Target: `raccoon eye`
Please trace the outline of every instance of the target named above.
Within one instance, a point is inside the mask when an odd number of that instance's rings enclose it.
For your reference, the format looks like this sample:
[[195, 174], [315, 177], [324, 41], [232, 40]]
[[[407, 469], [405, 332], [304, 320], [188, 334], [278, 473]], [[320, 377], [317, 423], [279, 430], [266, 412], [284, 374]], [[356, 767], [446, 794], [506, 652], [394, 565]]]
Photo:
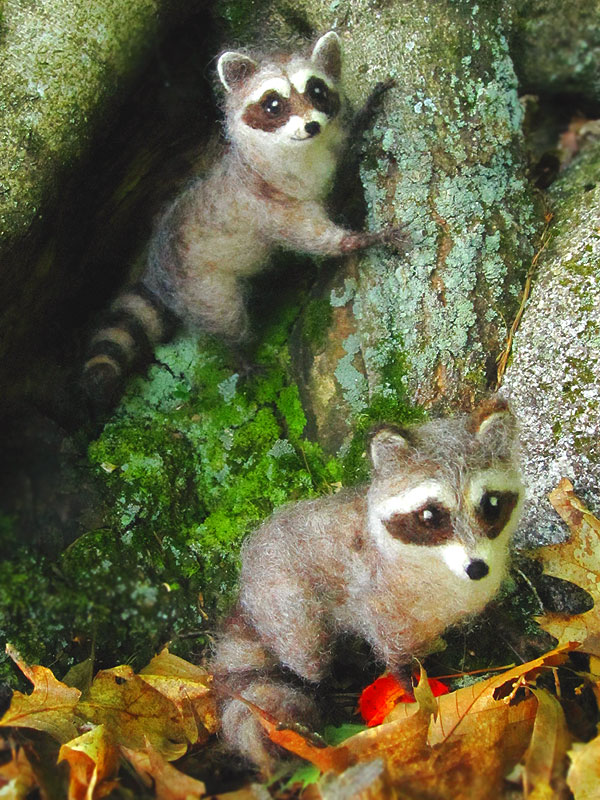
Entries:
[[485, 533], [488, 538], [492, 539], [497, 537], [507, 524], [514, 509], [518, 501], [518, 494], [514, 492], [504, 491], [488, 491], [483, 494], [479, 504], [478, 515], [483, 523]]
[[448, 512], [440, 506], [434, 504], [430, 504], [417, 512], [418, 519], [424, 526], [430, 529], [437, 529], [448, 523]]
[[330, 92], [328, 87], [324, 81], [318, 78], [312, 77], [307, 82], [305, 90], [305, 93], [312, 103], [316, 110], [327, 113], [330, 109]]
[[279, 94], [275, 92], [271, 92], [261, 101], [261, 106], [266, 113], [270, 116], [275, 117], [279, 116], [282, 112], [284, 108], [284, 104], [283, 100]]

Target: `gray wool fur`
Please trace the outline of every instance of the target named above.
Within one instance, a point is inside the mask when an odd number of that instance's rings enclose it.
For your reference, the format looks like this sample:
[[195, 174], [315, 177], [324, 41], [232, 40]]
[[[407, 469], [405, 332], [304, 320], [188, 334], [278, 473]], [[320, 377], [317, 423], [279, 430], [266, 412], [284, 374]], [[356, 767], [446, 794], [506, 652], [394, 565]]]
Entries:
[[519, 519], [523, 493], [518, 469], [516, 423], [503, 401], [494, 398], [471, 415], [431, 422], [403, 430], [385, 426], [374, 433], [369, 447], [373, 469], [370, 484], [333, 495], [286, 506], [275, 513], [244, 543], [238, 604], [219, 639], [212, 667], [223, 694], [223, 735], [228, 744], [267, 771], [274, 762], [259, 722], [234, 694], [238, 692], [280, 720], [311, 723], [318, 717], [313, 704], [307, 704], [300, 719], [289, 710], [299, 705], [297, 692], [270, 677], [282, 667], [309, 683], [318, 683], [327, 674], [336, 640], [344, 634], [357, 635], [369, 643], [375, 654], [393, 672], [399, 673], [413, 655], [425, 655], [439, 634], [452, 625], [481, 611], [498, 590], [507, 570], [510, 539]]

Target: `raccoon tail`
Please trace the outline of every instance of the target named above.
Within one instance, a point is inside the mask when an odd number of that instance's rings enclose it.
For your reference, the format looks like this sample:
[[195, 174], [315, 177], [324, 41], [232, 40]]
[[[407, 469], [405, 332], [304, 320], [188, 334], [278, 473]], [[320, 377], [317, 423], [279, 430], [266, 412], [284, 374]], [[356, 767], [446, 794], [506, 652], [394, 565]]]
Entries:
[[210, 666], [214, 679], [214, 688], [218, 703], [221, 719], [221, 735], [227, 746], [257, 766], [266, 774], [271, 773], [285, 753], [270, 741], [257, 715], [262, 711], [275, 718], [284, 726], [302, 724], [314, 731], [320, 724], [320, 716], [313, 698], [300, 688], [283, 679], [282, 671], [277, 668], [277, 661], [260, 641], [251, 624], [247, 622], [239, 606], [226, 621], [224, 631], [217, 639], [216, 650]]
[[163, 301], [142, 282], [138, 282], [115, 299], [92, 336], [87, 349], [82, 376], [83, 388], [93, 406], [100, 409], [109, 407], [119, 399], [126, 378], [134, 369], [150, 361], [156, 345], [170, 340], [178, 326], [179, 320]]

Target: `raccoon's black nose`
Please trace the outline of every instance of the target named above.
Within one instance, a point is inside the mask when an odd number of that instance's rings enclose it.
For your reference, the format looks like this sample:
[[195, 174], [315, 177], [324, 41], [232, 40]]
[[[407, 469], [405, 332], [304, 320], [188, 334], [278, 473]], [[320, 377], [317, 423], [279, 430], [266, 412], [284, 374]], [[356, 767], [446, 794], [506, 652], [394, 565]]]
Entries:
[[312, 121], [305, 124], [305, 131], [312, 137], [319, 133], [321, 129], [320, 122]]
[[479, 580], [486, 576], [489, 572], [489, 568], [485, 561], [477, 559], [479, 560], [474, 560], [468, 564], [466, 568], [466, 572], [469, 578], [473, 580]]

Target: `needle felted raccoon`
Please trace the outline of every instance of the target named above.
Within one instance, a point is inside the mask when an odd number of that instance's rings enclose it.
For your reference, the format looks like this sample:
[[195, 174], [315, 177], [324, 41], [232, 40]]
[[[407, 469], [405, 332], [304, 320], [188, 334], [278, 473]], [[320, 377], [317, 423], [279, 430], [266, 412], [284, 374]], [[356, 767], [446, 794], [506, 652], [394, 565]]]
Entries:
[[503, 400], [493, 398], [470, 415], [430, 422], [405, 429], [383, 426], [372, 435], [369, 450], [372, 466], [371, 483], [330, 496], [282, 507], [244, 543], [238, 603], [217, 645], [212, 667], [222, 694], [222, 732], [227, 744], [263, 768], [270, 769], [274, 758], [259, 721], [240, 699], [240, 695], [275, 716], [281, 722], [315, 725], [319, 716], [310, 696], [281, 679], [286, 670], [306, 682], [317, 683], [327, 674], [335, 641], [346, 633], [365, 639], [390, 671], [400, 674], [413, 655], [426, 655], [436, 637], [449, 626], [482, 610], [498, 590], [506, 571], [510, 538], [518, 522], [523, 491], [517, 464], [515, 421]]
[[119, 389], [123, 378], [144, 352], [151, 352], [157, 343], [168, 340], [178, 324], [215, 334], [235, 347], [247, 336], [248, 324], [244, 301], [244, 281], [266, 267], [270, 255], [278, 247], [311, 254], [336, 256], [397, 238], [394, 231], [352, 232], [331, 222], [324, 205], [348, 131], [340, 90], [341, 46], [338, 35], [331, 31], [317, 40], [309, 57], [298, 54], [257, 59], [238, 52], [223, 52], [216, 68], [225, 93], [225, 125], [229, 148], [206, 177], [195, 181], [171, 204], [159, 221], [150, 244], [146, 267], [140, 281], [113, 302], [105, 325], [94, 334], [84, 368], [83, 382], [90, 396], [109, 402]]

